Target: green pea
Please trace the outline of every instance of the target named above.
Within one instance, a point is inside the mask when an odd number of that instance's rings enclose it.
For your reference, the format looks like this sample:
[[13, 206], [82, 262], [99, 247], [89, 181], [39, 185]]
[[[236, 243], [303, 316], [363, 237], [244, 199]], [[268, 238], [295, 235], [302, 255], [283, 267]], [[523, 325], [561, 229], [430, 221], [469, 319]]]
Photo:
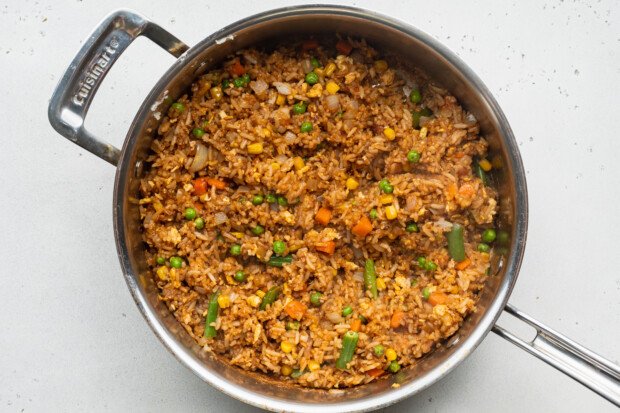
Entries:
[[422, 291], [423, 298], [427, 301], [430, 296], [431, 292], [429, 288], [430, 287], [424, 287], [424, 289]]
[[379, 187], [381, 191], [387, 194], [391, 194], [393, 192], [394, 188], [387, 179], [382, 179], [379, 183]]
[[257, 206], [262, 204], [264, 200], [264, 197], [261, 195], [254, 195], [252, 199], [252, 204]]
[[410, 285], [413, 287], [417, 285], [418, 281], [418, 279], [414, 278], [412, 278], [411, 281]]
[[198, 138], [201, 138], [203, 135], [204, 137], [205, 132], [203, 129], [199, 128], [194, 128], [192, 131], [193, 135]]
[[245, 86], [245, 82], [244, 81], [241, 77], [238, 77], [233, 80], [233, 82], [234, 86], [238, 88]]
[[249, 84], [249, 83], [251, 80], [251, 78], [249, 74], [247, 73], [245, 73], [241, 78], [245, 85]]
[[265, 229], [264, 227], [260, 225], [256, 225], [256, 226], [251, 229], [251, 230], [253, 234], [258, 236], [264, 233]]
[[411, 163], [417, 163], [420, 161], [421, 155], [418, 151], [414, 150], [412, 150], [407, 153], [407, 160]]
[[171, 105], [173, 109], [179, 112], [183, 112], [185, 110], [185, 106], [184, 104], [179, 102], [176, 102]]
[[319, 82], [319, 76], [314, 72], [309, 72], [305, 77], [305, 81], [310, 85], [313, 85]]
[[299, 330], [300, 326], [300, 322], [298, 321], [288, 321], [285, 325], [286, 330]]
[[389, 371], [393, 373], [397, 373], [401, 368], [400, 364], [398, 362], [394, 361], [391, 361], [388, 367]]
[[437, 264], [431, 261], [427, 261], [425, 267], [426, 270], [429, 271], [435, 271], [437, 268]]
[[374, 220], [378, 218], [378, 213], [376, 209], [374, 207], [369, 213], [369, 217]]
[[267, 194], [265, 198], [267, 203], [272, 204], [276, 202], [277, 202], [277, 200], [276, 196], [272, 194]]
[[422, 96], [419, 89], [413, 89], [411, 92], [409, 97], [411, 102], [414, 103], [420, 103], [422, 100]]
[[293, 113], [299, 115], [305, 113], [307, 109], [307, 104], [304, 102], [299, 102], [293, 105]]
[[178, 269], [182, 267], [183, 262], [182, 258], [175, 256], [174, 256], [169, 259], [169, 261], [171, 266]]
[[320, 67], [320, 63], [318, 59], [314, 57], [311, 58], [311, 63], [314, 69]]
[[482, 235], [482, 240], [486, 243], [491, 243], [496, 240], [497, 235], [495, 230], [490, 228], [484, 231]]
[[418, 257], [417, 262], [419, 266], [425, 268], [426, 264], [426, 258], [421, 256], [422, 257]]
[[421, 108], [420, 115], [424, 117], [429, 117], [433, 115], [433, 113], [431, 109], [427, 107]]
[[313, 130], [313, 126], [311, 122], [307, 121], [303, 121], [300, 127], [300, 131], [303, 133], [308, 133], [312, 131]]
[[286, 250], [286, 243], [280, 240], [277, 240], [273, 242], [273, 246], [272, 247], [275, 254], [282, 256]]
[[278, 195], [277, 200], [278, 205], [283, 206], [288, 206], [288, 201], [285, 197], [281, 196], [279, 196]]
[[165, 258], [163, 257], [158, 257], [156, 260], [157, 264], [160, 265], [164, 265], [165, 263]]
[[497, 234], [497, 238], [496, 240], [498, 244], [503, 245], [508, 245], [510, 241], [510, 233], [504, 230], [500, 230]]
[[244, 282], [246, 279], [245, 271], [239, 270], [235, 272], [234, 276], [234, 280], [238, 282]]
[[185, 209], [184, 213], [185, 219], [189, 220], [193, 220], [196, 218], [197, 214], [195, 209], [190, 207], [189, 207]]
[[489, 245], [485, 243], [479, 243], [477, 247], [477, 249], [479, 252], [488, 253], [490, 250], [491, 249]]
[[379, 344], [379, 345], [374, 346], [373, 351], [376, 356], [383, 356], [385, 351], [385, 350], [384, 346]]
[[237, 244], [233, 244], [230, 248], [229, 252], [230, 252], [231, 255], [236, 256], [240, 255], [241, 253], [241, 245]]
[[194, 224], [196, 229], [201, 230], [204, 228], [205, 224], [205, 222], [203, 218], [200, 217], [195, 219]]
[[342, 312], [342, 316], [345, 317], [346, 317], [352, 314], [353, 310], [351, 306], [347, 306], [343, 308]]
[[406, 231], [410, 233], [417, 232], [419, 231], [417, 224], [412, 222], [412, 223], [407, 224], [406, 229]]
[[310, 296], [310, 301], [313, 306], [317, 307], [321, 305], [321, 303], [322, 293], [318, 292], [312, 292]]

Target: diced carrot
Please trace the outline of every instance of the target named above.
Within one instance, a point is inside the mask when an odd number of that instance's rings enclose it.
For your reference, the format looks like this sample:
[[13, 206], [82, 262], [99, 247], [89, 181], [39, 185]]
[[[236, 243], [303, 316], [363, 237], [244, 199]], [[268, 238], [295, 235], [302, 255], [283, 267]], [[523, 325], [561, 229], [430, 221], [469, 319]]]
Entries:
[[467, 268], [471, 263], [471, 261], [469, 258], [465, 258], [464, 260], [456, 264], [455, 267], [458, 270], [463, 270]]
[[440, 304], [444, 304], [448, 301], [448, 297], [446, 294], [438, 292], [432, 292], [429, 297], [428, 300], [429, 303], [434, 306]]
[[371, 232], [373, 228], [371, 222], [368, 217], [364, 215], [361, 218], [355, 226], [353, 226], [351, 231], [356, 235], [360, 237], [364, 237], [369, 233]]
[[323, 225], [327, 225], [328, 224], [330, 220], [332, 215], [332, 211], [330, 209], [323, 207], [321, 207], [317, 212], [315, 216], [315, 220], [319, 223]]
[[464, 183], [459, 189], [459, 194], [464, 197], [468, 198], [472, 198], [475, 194], [475, 192], [474, 188], [471, 184], [467, 183]]
[[366, 374], [372, 377], [377, 378], [385, 374], [385, 372], [384, 370], [379, 368], [374, 368], [376, 369], [373, 369], [366, 371]]
[[305, 313], [307, 309], [306, 305], [299, 301], [293, 300], [288, 303], [284, 308], [284, 310], [288, 316], [296, 320], [301, 320]]
[[361, 320], [358, 318], [357, 318], [350, 322], [350, 330], [358, 333], [361, 327]]
[[343, 55], [349, 55], [351, 52], [353, 48], [351, 44], [346, 41], [342, 40], [341, 40], [336, 43], [336, 48], [339, 53]]
[[199, 196], [204, 194], [207, 192], [208, 184], [208, 178], [203, 177], [199, 178], [198, 178], [193, 181], [194, 193]]
[[463, 152], [456, 152], [454, 155], [455, 158], [459, 159], [464, 157], [465, 155], [465, 153]]
[[302, 50], [305, 51], [312, 50], [318, 48], [319, 44], [317, 40], [313, 39], [307, 39], [309, 40], [305, 40], [302, 44]]
[[207, 183], [212, 186], [213, 186], [218, 189], [225, 189], [227, 186], [226, 182], [222, 180], [215, 178], [207, 178]]
[[328, 241], [324, 242], [319, 242], [315, 244], [315, 249], [318, 251], [326, 253], [330, 255], [332, 255], [335, 251], [335, 245], [336, 245], [334, 241]]
[[233, 75], [240, 76], [244, 74], [245, 74], [245, 68], [243, 67], [238, 59], [237, 59], [233, 61], [233, 62], [228, 68], [229, 73]]
[[402, 323], [406, 314], [403, 311], [399, 310], [395, 310], [390, 320], [390, 327], [395, 328], [399, 327]]

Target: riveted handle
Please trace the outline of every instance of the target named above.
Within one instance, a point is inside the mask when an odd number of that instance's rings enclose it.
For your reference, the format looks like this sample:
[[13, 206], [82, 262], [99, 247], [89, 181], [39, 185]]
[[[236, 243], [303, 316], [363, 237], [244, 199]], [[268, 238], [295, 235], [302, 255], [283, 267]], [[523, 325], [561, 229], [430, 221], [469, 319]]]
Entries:
[[56, 131], [66, 138], [90, 152], [114, 165], [118, 162], [120, 154], [119, 149], [93, 135], [85, 129], [84, 122], [86, 115], [98, 88], [111, 67], [115, 63], [126, 48], [139, 36], [143, 35], [176, 57], [180, 57], [189, 47], [166, 30], [135, 12], [126, 10], [120, 10], [112, 13], [103, 20], [88, 38], [66, 71], [53, 93], [48, 110], [49, 121]]
[[620, 370], [619, 366], [546, 326], [513, 306], [509, 304], [505, 308], [506, 312], [535, 329], [537, 334], [534, 339], [528, 342], [518, 337], [504, 328], [496, 325], [492, 328], [495, 333], [540, 359], [584, 385], [616, 405], [620, 407]]

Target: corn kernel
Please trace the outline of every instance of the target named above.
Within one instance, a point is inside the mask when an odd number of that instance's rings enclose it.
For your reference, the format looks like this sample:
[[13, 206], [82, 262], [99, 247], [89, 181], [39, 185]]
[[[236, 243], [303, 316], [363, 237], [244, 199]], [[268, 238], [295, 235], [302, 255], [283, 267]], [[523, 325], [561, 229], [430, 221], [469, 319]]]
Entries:
[[272, 162], [271, 165], [270, 165], [273, 170], [279, 170], [281, 166], [280, 163], [276, 162]]
[[331, 62], [327, 64], [324, 71], [325, 76], [331, 76], [334, 72], [336, 68], [336, 65], [332, 62]]
[[340, 87], [335, 82], [331, 81], [326, 84], [326, 91], [330, 94], [336, 94], [340, 89]]
[[166, 266], [162, 266], [158, 268], [156, 272], [157, 275], [160, 280], [164, 281], [168, 279], [168, 269]]
[[276, 104], [280, 106], [284, 105], [285, 101], [285, 96], [279, 93], [276, 99]]
[[222, 89], [218, 86], [210, 89], [210, 93], [212, 98], [213, 98], [217, 101], [221, 100], [222, 96]]
[[312, 372], [320, 369], [321, 367], [319, 363], [316, 361], [312, 360], [310, 361], [309, 361], [307, 365], [309, 370]]
[[261, 298], [256, 295], [250, 295], [246, 300], [246, 301], [250, 306], [255, 308], [259, 306], [261, 302]]
[[351, 177], [349, 177], [346, 181], [346, 187], [350, 190], [355, 190], [359, 185], [358, 181]]
[[385, 211], [385, 215], [388, 220], [392, 220], [397, 218], [397, 212], [395, 206], [391, 205], [386, 207], [385, 206], [384, 213]]
[[376, 281], [378, 291], [379, 290], [385, 290], [386, 288], [386, 284], [384, 279], [382, 278], [378, 278]]
[[384, 60], [378, 60], [374, 62], [374, 66], [375, 70], [379, 73], [382, 73], [388, 69], [388, 63]]
[[478, 162], [478, 163], [481, 168], [486, 172], [488, 172], [492, 169], [492, 165], [487, 159], [483, 159]]
[[291, 375], [293, 371], [292, 367], [288, 366], [289, 365], [285, 365], [281, 367], [281, 369], [280, 373], [285, 376], [287, 376]]
[[306, 94], [306, 96], [310, 98], [319, 97], [322, 95], [323, 87], [320, 83], [316, 83]]
[[396, 136], [394, 129], [393, 129], [389, 127], [385, 128], [383, 132], [385, 137], [389, 140], [394, 140]]
[[304, 160], [300, 157], [295, 157], [293, 160], [293, 164], [296, 170], [298, 171], [302, 169], [305, 165], [305, 164]]
[[419, 138], [420, 137], [422, 139], [426, 138], [428, 131], [428, 129], [426, 127], [422, 127], [420, 130]]
[[217, 301], [221, 309], [222, 308], [227, 308], [231, 305], [230, 298], [228, 295], [220, 295], [219, 297], [218, 295]]
[[241, 232], [232, 232], [232, 235], [236, 236], [235, 237], [240, 239], [244, 237], [242, 236], [245, 235]]
[[271, 135], [271, 131], [267, 128], [263, 128], [262, 132], [264, 137], [270, 137]]
[[261, 143], [254, 143], [247, 146], [247, 150], [249, 154], [254, 154], [252, 155], [261, 154], [263, 151], [263, 144]]
[[393, 361], [396, 360], [397, 356], [397, 355], [396, 351], [392, 348], [388, 348], [385, 352], [386, 359], [389, 361]]
[[256, 293], [256, 295], [262, 299], [265, 295], [265, 292], [261, 290], [258, 290]]
[[293, 349], [293, 344], [287, 341], [282, 341], [280, 346], [282, 351], [285, 353], [291, 353]]
[[379, 198], [379, 202], [381, 205], [385, 205], [390, 204], [393, 202], [393, 196], [390, 194], [381, 194]]

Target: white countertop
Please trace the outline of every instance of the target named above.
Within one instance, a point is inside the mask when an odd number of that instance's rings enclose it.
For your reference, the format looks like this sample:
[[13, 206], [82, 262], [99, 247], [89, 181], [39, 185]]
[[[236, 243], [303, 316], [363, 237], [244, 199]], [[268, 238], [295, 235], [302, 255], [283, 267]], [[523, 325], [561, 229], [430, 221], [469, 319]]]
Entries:
[[[178, 363], [156, 339], [134, 305], [121, 274], [113, 238], [112, 191], [115, 168], [57, 135], [47, 121], [47, 107], [53, 88], [85, 38], [105, 14], [116, 8], [135, 8], [191, 45], [227, 24], [257, 12], [289, 4], [284, 1], [236, 1], [217, 6], [210, 2], [168, 1], [1, 1], [0, 6], [0, 104], [3, 126], [0, 159], [0, 411], [196, 411], [258, 411], [211, 388]], [[617, 125], [620, 106], [620, 3], [611, 1], [455, 2], [440, 5], [430, 1], [359, 1], [348, 3], [399, 18], [433, 35], [459, 55], [479, 75], [499, 101], [517, 137], [528, 178], [530, 213], [528, 244], [519, 279], [510, 301], [540, 320], [617, 363], [620, 358], [620, 213], [620, 138]], [[611, 404], [560, 373], [491, 333], [474, 353], [446, 379], [385, 411], [445, 412], [449, 411], [616, 412]], [[112, 70], [96, 97], [87, 125], [92, 132], [119, 145], [144, 96], [174, 59], [145, 39], [138, 40]]]

